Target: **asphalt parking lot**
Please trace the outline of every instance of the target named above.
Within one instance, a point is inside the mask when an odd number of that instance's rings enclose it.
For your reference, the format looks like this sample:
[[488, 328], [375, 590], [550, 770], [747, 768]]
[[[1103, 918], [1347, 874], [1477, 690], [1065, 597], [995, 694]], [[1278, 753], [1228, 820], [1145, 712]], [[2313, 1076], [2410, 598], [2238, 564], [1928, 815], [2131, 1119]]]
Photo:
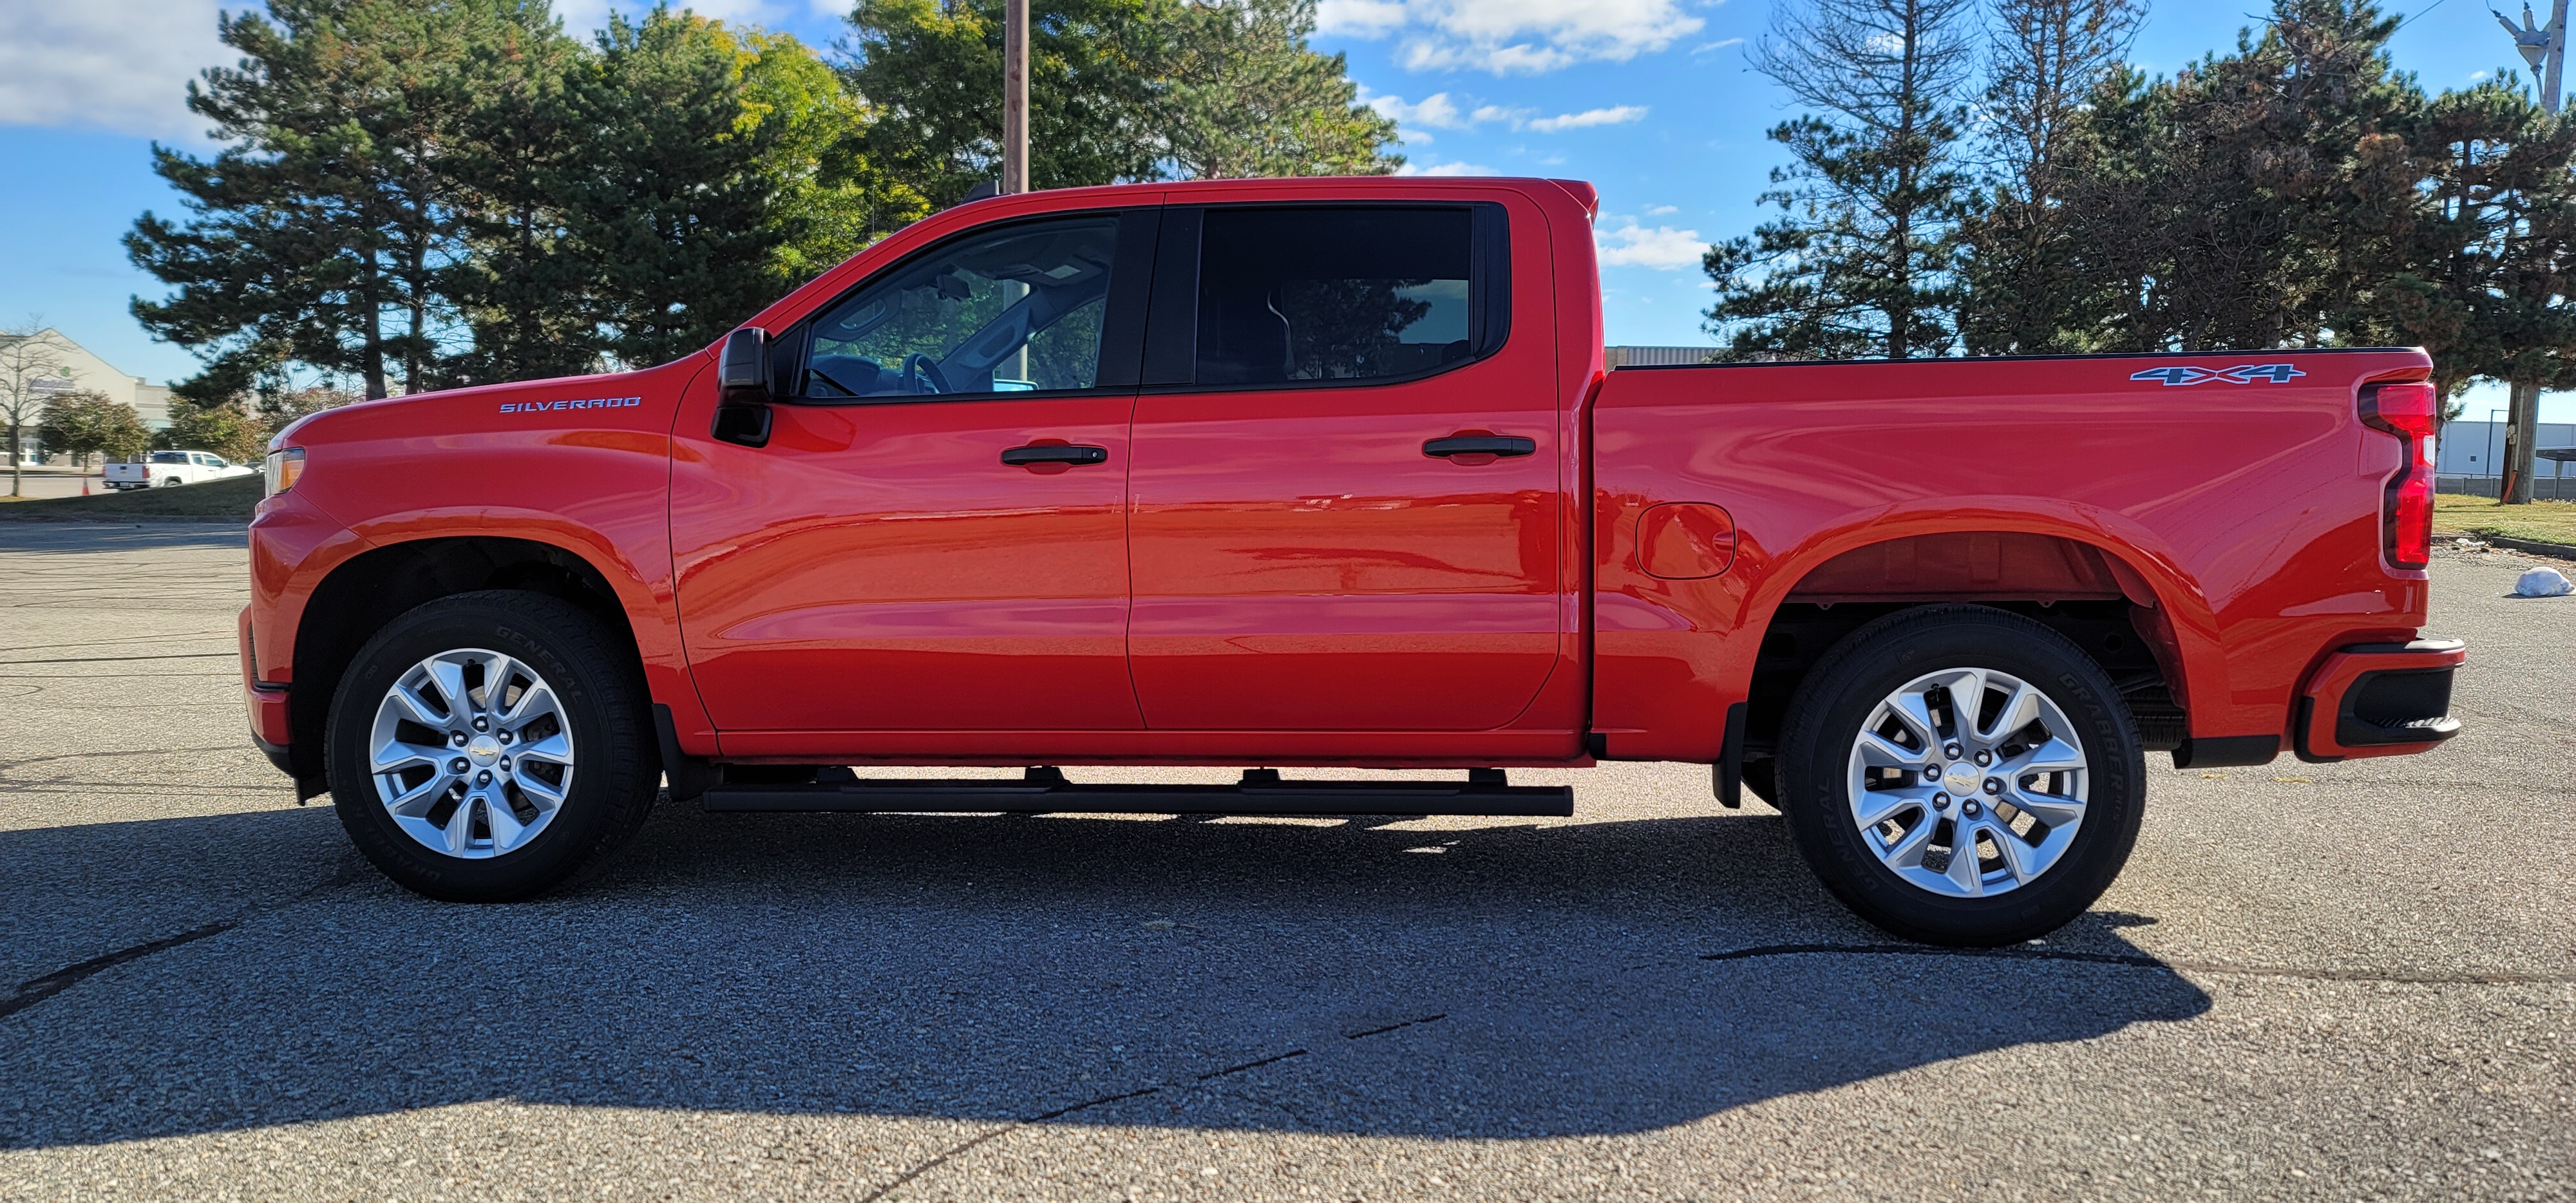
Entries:
[[2509, 599], [2517, 557], [2446, 558], [2435, 567], [2433, 630], [2472, 641], [2455, 706], [2468, 732], [2431, 757], [2179, 773], [2157, 755], [2146, 831], [2123, 880], [2089, 916], [2042, 944], [1981, 956], [1899, 946], [1840, 911], [1797, 863], [1769, 810], [1716, 808], [1702, 768], [1635, 765], [1515, 778], [1577, 785], [1575, 819], [1376, 821], [710, 815], [666, 806], [613, 869], [573, 893], [510, 908], [436, 905], [395, 889], [354, 858], [326, 804], [302, 807], [245, 738], [231, 641], [246, 570], [237, 529], [0, 524], [0, 1198], [584, 1199], [1403, 1198], [2568, 1198], [2576, 1195], [2576, 599]]

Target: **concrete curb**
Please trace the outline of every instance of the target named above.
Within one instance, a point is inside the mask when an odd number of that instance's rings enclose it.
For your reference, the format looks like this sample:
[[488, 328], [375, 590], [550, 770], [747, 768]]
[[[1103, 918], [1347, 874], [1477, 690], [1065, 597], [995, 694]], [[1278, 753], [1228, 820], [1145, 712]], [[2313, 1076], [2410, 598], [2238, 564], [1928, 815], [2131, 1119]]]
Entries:
[[2486, 534], [2474, 534], [2473, 536], [2493, 546], [2576, 561], [2576, 545], [2565, 544]]

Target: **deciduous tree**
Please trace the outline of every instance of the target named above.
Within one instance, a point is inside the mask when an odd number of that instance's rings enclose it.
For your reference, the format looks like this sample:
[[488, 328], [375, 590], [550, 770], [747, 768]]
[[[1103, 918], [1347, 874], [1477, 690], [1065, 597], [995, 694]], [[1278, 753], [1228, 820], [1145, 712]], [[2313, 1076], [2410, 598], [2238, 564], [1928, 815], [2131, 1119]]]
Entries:
[[85, 468], [91, 455], [102, 454], [121, 460], [147, 448], [152, 437], [133, 407], [94, 390], [79, 390], [51, 395], [44, 403], [37, 428], [45, 450], [73, 455], [76, 465]]
[[24, 432], [39, 416], [45, 396], [70, 383], [70, 344], [58, 333], [31, 319], [20, 325], [0, 327], [0, 419], [5, 419], [9, 440], [7, 451], [10, 463], [11, 496], [21, 496]]

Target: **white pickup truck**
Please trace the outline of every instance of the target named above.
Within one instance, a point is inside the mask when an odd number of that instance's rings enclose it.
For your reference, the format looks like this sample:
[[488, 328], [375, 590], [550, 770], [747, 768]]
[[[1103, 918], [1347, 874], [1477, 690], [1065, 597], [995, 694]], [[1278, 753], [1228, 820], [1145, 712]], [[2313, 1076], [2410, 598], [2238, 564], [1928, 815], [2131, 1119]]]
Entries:
[[110, 489], [119, 490], [182, 485], [253, 474], [260, 470], [256, 467], [232, 463], [210, 452], [194, 450], [152, 451], [139, 462], [106, 464], [104, 470], [105, 485]]

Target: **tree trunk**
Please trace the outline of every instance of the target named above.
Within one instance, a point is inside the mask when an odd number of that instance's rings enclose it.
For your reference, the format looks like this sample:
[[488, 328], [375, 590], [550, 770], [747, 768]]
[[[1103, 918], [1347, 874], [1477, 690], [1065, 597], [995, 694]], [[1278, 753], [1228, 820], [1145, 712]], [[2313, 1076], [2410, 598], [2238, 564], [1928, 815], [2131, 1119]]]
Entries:
[[19, 421], [13, 420], [10, 426], [9, 450], [11, 455], [12, 497], [21, 497], [23, 449], [23, 432]]
[[2499, 491], [2500, 503], [2509, 505], [2528, 504], [2534, 499], [2533, 477], [2536, 462], [2537, 412], [2540, 388], [2536, 383], [2515, 382], [2510, 389], [2503, 459], [2503, 476]]

